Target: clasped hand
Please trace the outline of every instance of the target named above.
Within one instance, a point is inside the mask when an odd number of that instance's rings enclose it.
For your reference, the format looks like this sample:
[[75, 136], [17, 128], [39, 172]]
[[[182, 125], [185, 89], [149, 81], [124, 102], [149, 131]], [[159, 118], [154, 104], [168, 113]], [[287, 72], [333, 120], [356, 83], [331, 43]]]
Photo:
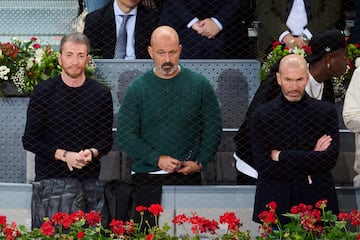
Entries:
[[213, 39], [220, 31], [220, 30], [216, 23], [210, 18], [206, 18], [206, 19], [201, 20], [192, 25], [192, 29], [198, 33], [200, 35], [209, 39]]
[[201, 166], [194, 161], [188, 160], [190, 161], [180, 161], [167, 155], [161, 155], [158, 162], [158, 167], [163, 170], [164, 170], [169, 173], [175, 173], [173, 172], [181, 173], [185, 175], [188, 175], [197, 172], [201, 170]]
[[84, 150], [79, 151], [81, 152], [68, 152], [66, 157], [65, 160], [70, 171], [73, 171], [74, 168], [81, 169], [86, 166], [86, 165], [92, 161], [92, 155], [90, 150], [88, 149]]

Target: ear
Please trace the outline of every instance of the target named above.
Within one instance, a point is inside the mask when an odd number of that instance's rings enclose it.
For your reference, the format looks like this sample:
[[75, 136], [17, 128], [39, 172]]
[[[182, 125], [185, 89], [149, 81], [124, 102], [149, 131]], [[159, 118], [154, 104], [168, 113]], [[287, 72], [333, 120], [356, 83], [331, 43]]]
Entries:
[[280, 87], [281, 85], [280, 75], [278, 71], [276, 74], [276, 76], [277, 82]]
[[153, 51], [151, 46], [148, 46], [148, 50], [147, 48], [149, 56], [153, 59]]
[[62, 66], [61, 55], [60, 51], [59, 53], [58, 51], [57, 56], [58, 62], [60, 66]]

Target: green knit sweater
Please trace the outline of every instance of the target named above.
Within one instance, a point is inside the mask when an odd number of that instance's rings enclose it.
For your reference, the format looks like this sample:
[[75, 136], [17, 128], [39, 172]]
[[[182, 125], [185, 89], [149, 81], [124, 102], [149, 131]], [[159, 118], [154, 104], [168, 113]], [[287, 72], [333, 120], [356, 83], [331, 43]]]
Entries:
[[203, 76], [186, 68], [182, 67], [180, 73], [172, 79], [162, 79], [158, 77], [150, 69], [142, 76], [130, 83], [119, 109], [117, 125], [117, 141], [121, 150], [134, 159], [132, 170], [139, 173], [159, 170], [158, 165], [158, 160], [161, 155], [168, 155], [182, 161], [189, 160], [197, 161], [204, 165], [209, 161], [213, 159], [220, 142], [222, 129], [220, 107], [214, 91], [208, 80]]

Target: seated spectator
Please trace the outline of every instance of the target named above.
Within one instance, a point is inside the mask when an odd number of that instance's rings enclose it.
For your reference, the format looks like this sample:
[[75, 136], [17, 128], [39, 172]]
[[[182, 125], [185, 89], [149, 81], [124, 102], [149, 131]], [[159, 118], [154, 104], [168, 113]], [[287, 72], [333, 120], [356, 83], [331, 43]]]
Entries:
[[341, 18], [341, 0], [319, 0], [315, 1], [295, 0], [290, 0], [286, 1], [282, 0], [256, 0], [256, 15], [258, 16], [260, 23], [258, 29], [258, 37], [257, 41], [258, 59], [263, 60], [269, 50], [273, 41], [278, 40], [283, 43], [290, 49], [294, 45], [300, 46], [307, 45], [312, 36], [321, 31], [327, 29], [336, 28]]
[[[87, 15], [85, 21], [84, 34], [87, 35], [90, 41], [92, 55], [109, 59], [115, 58], [126, 59], [144, 59], [149, 58], [147, 51], [148, 44], [152, 30], [157, 26], [159, 17], [158, 13], [156, 10], [144, 7], [140, 2], [142, 0], [137, 0], [133, 1], [129, 0], [114, 0], [114, 1], [95, 11]], [[121, 29], [120, 28], [125, 19], [125, 28]]]
[[[175, 0], [164, 0], [161, 10], [160, 19], [160, 25], [169, 25], [176, 29], [179, 34], [183, 48], [181, 57], [184, 59], [209, 59], [232, 58], [234, 54], [231, 50], [226, 47], [228, 43], [227, 39], [234, 39], [231, 34], [241, 35], [241, 30], [232, 28], [240, 12], [240, 0], [219, 0], [215, 1]], [[247, 31], [244, 30], [243, 35], [247, 35]]]

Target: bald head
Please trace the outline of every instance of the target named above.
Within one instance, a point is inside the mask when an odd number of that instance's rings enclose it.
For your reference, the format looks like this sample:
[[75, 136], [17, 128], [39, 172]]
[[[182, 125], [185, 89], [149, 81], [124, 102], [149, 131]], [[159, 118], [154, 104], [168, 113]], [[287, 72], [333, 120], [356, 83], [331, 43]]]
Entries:
[[177, 44], [180, 44], [178, 33], [177, 34], [176, 30], [169, 26], [159, 26], [161, 27], [157, 27], [153, 32], [151, 36], [150, 45], [152, 46], [160, 41], [164, 41], [165, 40], [173, 42]]
[[279, 70], [276, 75], [278, 83], [280, 86], [283, 94], [288, 101], [293, 102], [300, 101], [305, 93], [305, 88], [308, 81], [309, 76], [307, 64], [306, 60], [302, 57], [296, 54], [292, 54], [286, 56], [281, 59], [279, 66]]
[[154, 30], [151, 36], [150, 45], [148, 48], [148, 52], [154, 62], [155, 66], [155, 74], [162, 78], [169, 79], [173, 77], [179, 73], [179, 69], [178, 65], [182, 47], [181, 46], [179, 41], [179, 37], [176, 31], [172, 28], [168, 26], [160, 26]]
[[291, 54], [282, 58], [279, 65], [279, 73], [280, 73], [286, 69], [290, 68], [301, 69], [307, 71], [307, 63], [304, 57], [301, 56], [296, 54]]

